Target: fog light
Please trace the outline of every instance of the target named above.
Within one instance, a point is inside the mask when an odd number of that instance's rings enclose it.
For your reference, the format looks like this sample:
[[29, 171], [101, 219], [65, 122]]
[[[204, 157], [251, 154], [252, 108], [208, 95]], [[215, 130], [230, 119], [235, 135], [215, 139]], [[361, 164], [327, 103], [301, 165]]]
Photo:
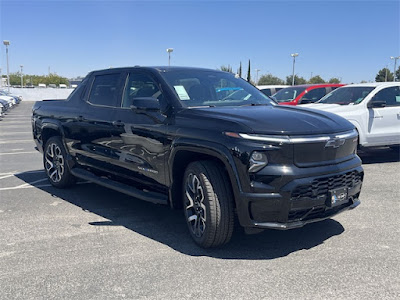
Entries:
[[268, 164], [268, 160], [266, 154], [261, 152], [255, 151], [251, 154], [251, 156], [249, 162], [249, 172], [253, 172], [251, 173], [257, 172], [263, 168]]

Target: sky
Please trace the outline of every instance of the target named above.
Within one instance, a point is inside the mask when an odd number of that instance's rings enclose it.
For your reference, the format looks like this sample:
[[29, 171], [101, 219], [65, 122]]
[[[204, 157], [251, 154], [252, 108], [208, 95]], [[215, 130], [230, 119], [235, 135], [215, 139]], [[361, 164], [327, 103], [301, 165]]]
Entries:
[[[229, 65], [236, 71], [242, 62], [243, 76], [247, 73], [248, 63], [250, 59], [252, 78], [256, 78], [256, 69], [260, 70], [258, 75], [271, 74], [283, 79], [292, 74], [293, 60], [290, 53], [299, 53], [295, 66], [295, 73], [307, 79], [318, 74], [326, 80], [336, 76], [346, 83], [365, 81], [373, 81], [378, 71], [386, 66], [393, 71], [394, 63], [390, 56], [400, 56], [400, 0], [329, 1], [205, 1], [133, 1], [71, 0], [67, 1], [15, 0], [0, 0], [0, 40], [10, 40], [9, 57], [10, 73], [19, 71], [22, 64], [24, 74], [46, 75], [49, 71], [68, 78], [86, 75], [89, 71], [113, 67], [141, 65], [146, 66], [168, 66], [167, 48], [173, 48], [170, 65], [202, 67], [214, 69]], [[6, 50], [2, 42], [0, 54], [2, 74], [6, 73]]]

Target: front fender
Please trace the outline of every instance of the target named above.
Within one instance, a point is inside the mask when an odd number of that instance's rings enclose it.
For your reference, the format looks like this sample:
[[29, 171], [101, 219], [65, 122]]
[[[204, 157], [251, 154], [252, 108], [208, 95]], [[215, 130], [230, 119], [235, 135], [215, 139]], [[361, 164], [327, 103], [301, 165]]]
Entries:
[[[238, 197], [237, 196], [241, 191], [238, 173], [237, 169], [230, 151], [224, 145], [208, 141], [200, 141], [188, 138], [179, 138], [173, 142], [171, 146], [171, 151], [168, 160], [169, 173], [168, 171], [171, 192], [170, 196], [172, 202], [174, 195], [173, 189], [174, 191], [180, 183], [174, 181], [174, 167], [181, 157], [180, 153], [191, 153], [199, 155], [198, 160], [205, 159], [202, 157], [212, 158], [222, 163], [227, 171], [236, 203], [238, 205], [237, 201]], [[191, 158], [190, 162], [197, 160], [196, 158]]]

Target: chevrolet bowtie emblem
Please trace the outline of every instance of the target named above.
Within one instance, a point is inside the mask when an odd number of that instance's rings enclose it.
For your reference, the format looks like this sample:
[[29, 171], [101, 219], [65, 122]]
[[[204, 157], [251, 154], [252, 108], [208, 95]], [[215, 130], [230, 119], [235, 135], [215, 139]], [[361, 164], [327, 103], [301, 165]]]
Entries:
[[325, 147], [330, 147], [337, 148], [341, 146], [345, 143], [345, 139], [338, 138], [335, 138], [328, 140], [325, 145]]

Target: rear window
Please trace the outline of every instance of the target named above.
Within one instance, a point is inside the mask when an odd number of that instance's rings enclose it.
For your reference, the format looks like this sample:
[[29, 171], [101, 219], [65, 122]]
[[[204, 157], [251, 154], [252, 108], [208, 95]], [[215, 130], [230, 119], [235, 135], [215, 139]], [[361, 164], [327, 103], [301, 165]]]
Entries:
[[99, 75], [95, 77], [88, 100], [91, 104], [103, 106], [110, 106], [114, 107], [117, 106], [118, 92], [118, 86], [120, 75], [119, 73], [112, 73], [114, 74]]

